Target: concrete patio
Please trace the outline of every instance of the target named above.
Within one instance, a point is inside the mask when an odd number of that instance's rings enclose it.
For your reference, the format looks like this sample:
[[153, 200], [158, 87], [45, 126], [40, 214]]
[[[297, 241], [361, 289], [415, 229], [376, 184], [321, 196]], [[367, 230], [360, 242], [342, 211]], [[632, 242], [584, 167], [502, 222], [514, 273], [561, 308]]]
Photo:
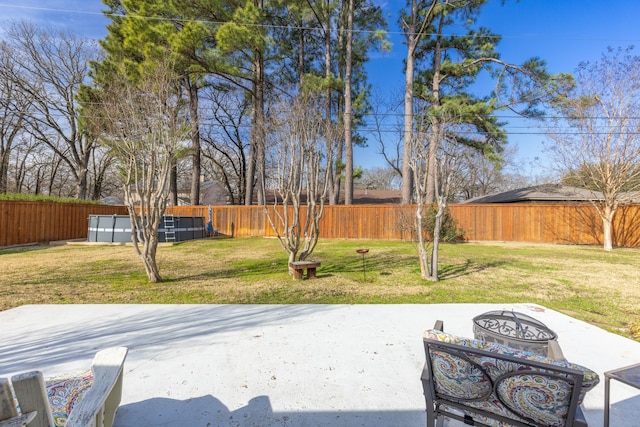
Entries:
[[[46, 376], [88, 368], [96, 350], [111, 346], [126, 346], [130, 348], [124, 371], [124, 395], [115, 423], [117, 427], [185, 426], [194, 427], [232, 426], [332, 426], [421, 427], [425, 425], [425, 404], [419, 379], [424, 360], [421, 333], [438, 319], [444, 320], [445, 331], [472, 337], [472, 317], [487, 311], [505, 309], [526, 313], [538, 319], [555, 331], [567, 359], [600, 373], [601, 383], [585, 398], [584, 409], [590, 427], [602, 426], [604, 405], [604, 371], [640, 362], [640, 344], [535, 304], [448, 304], [442, 305], [42, 305], [24, 306], [0, 313], [0, 377], [39, 368]], [[611, 427], [634, 427], [640, 425], [640, 391], [613, 381]]]

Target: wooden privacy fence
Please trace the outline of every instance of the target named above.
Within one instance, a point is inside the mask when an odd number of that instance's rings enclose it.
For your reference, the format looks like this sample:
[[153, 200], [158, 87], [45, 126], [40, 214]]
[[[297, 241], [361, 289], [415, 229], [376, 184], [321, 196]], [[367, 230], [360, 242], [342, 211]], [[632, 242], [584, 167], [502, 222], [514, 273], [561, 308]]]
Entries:
[[[455, 204], [448, 207], [452, 216], [456, 221], [466, 240], [511, 241], [576, 244], [603, 244], [602, 223], [594, 207], [589, 204]], [[320, 222], [320, 238], [330, 238], [397, 240], [410, 240], [413, 235], [411, 231], [415, 210], [414, 205], [354, 205], [350, 206], [325, 206], [324, 214]], [[275, 236], [262, 206], [211, 206], [212, 227], [220, 234], [236, 237], [257, 236]], [[622, 206], [615, 215], [613, 241], [616, 246], [640, 247], [640, 204]], [[169, 208], [169, 212], [182, 216], [201, 216], [209, 221], [208, 206], [182, 206]]]
[[[602, 224], [594, 208], [588, 204], [506, 204], [472, 205], [461, 204], [449, 206], [450, 212], [467, 240], [510, 241], [577, 244], [602, 244]], [[0, 246], [83, 238], [87, 237], [89, 215], [127, 215], [125, 206], [112, 206], [85, 204], [69, 204], [38, 202], [9, 201], [0, 203]], [[326, 206], [320, 225], [320, 238], [342, 239], [411, 240], [413, 235], [412, 231], [415, 205], [352, 205], [348, 206]], [[204, 217], [208, 223], [210, 208], [213, 227], [219, 234], [236, 237], [258, 236], [271, 237], [275, 236], [262, 206], [180, 206], [167, 208], [167, 213], [179, 216]], [[615, 216], [613, 241], [616, 246], [640, 247], [640, 204], [621, 207]], [[302, 207], [303, 216], [306, 208]]]
[[127, 207], [90, 204], [69, 204], [49, 202], [9, 201], [0, 201], [0, 246], [5, 246], [54, 241], [86, 238], [88, 231], [88, 216], [94, 214], [110, 215], [114, 214], [127, 215]]
[[[320, 222], [320, 238], [331, 238], [397, 240], [410, 238], [410, 233], [407, 229], [403, 232], [399, 226], [401, 219], [407, 217], [411, 219], [415, 208], [409, 205], [352, 205], [350, 206], [325, 206], [323, 215]], [[228, 236], [239, 237], [259, 236], [272, 237], [276, 236], [265, 213], [265, 208], [260, 206], [214, 206], [210, 207], [212, 214], [210, 219], [208, 214], [209, 206], [179, 206], [167, 208], [167, 212], [179, 216], [201, 216], [205, 218], [205, 222], [212, 219], [212, 224], [217, 233]], [[301, 211], [301, 217], [303, 221], [306, 214], [306, 207], [302, 206]], [[269, 207], [269, 211], [273, 213], [275, 208]]]
[[[603, 244], [602, 221], [592, 204], [505, 204], [473, 205], [461, 204], [451, 206], [449, 211], [463, 230], [465, 240], [538, 242], [543, 243], [586, 244]], [[621, 206], [614, 217], [613, 232], [613, 245], [618, 246], [636, 247], [640, 246], [640, 204]]]

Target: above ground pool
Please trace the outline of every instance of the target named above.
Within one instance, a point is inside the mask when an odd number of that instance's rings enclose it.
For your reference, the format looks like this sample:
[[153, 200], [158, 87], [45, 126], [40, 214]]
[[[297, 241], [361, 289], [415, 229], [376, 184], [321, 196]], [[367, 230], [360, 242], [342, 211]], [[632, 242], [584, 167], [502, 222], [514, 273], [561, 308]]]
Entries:
[[[88, 234], [87, 241], [92, 242], [126, 243], [132, 241], [131, 228], [131, 223], [128, 215], [89, 215]], [[159, 242], [177, 242], [205, 238], [205, 222], [203, 217], [184, 217], [165, 215], [161, 221], [158, 232], [158, 238]]]

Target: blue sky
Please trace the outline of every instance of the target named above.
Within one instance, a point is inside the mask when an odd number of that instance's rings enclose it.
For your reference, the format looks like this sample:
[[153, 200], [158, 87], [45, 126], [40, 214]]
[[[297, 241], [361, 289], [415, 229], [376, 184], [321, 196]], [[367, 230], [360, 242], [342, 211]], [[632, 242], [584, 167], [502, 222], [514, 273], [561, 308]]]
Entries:
[[[530, 57], [537, 56], [545, 60], [551, 73], [573, 72], [581, 61], [596, 61], [609, 46], [616, 47], [638, 46], [636, 54], [640, 54], [640, 0], [601, 1], [587, 0], [509, 0], [503, 6], [501, 0], [489, 0], [482, 12], [477, 24], [490, 28], [493, 32], [502, 36], [502, 40], [498, 46], [502, 59], [515, 63], [520, 63]], [[516, 160], [519, 172], [536, 177], [548, 175], [550, 162], [542, 143], [545, 137], [535, 121], [511, 120], [506, 127], [509, 134], [509, 145], [517, 148]], [[404, 83], [402, 72], [402, 61], [406, 55], [406, 49], [402, 42], [404, 38], [397, 31], [396, 22], [390, 22], [390, 30], [394, 47], [391, 53], [384, 55], [376, 55], [370, 68], [372, 75], [379, 84], [393, 93], [402, 90]], [[390, 1], [385, 4], [385, 12], [394, 13], [405, 1]], [[368, 150], [377, 150], [371, 146]]]
[[[516, 63], [537, 55], [546, 61], [551, 72], [572, 72], [581, 61], [597, 60], [607, 47], [640, 45], [640, 0], [618, 0], [614, 1], [586, 0], [511, 0], [502, 5], [500, 0], [489, 0], [477, 22], [503, 37], [498, 49], [504, 60]], [[0, 0], [0, 20], [27, 19], [41, 25], [47, 25], [56, 28], [67, 28], [88, 37], [101, 38], [106, 32], [105, 26], [108, 21], [101, 13], [105, 6], [98, 0]], [[372, 84], [389, 97], [394, 93], [401, 93], [404, 82], [402, 62], [406, 55], [403, 38], [397, 27], [396, 18], [398, 9], [404, 5], [404, 0], [378, 0], [390, 20], [389, 32], [393, 47], [391, 53], [375, 54], [369, 67]], [[535, 123], [512, 119], [507, 127], [510, 145], [516, 147], [520, 171], [534, 175], [541, 173], [547, 160], [542, 145], [544, 137]], [[371, 142], [368, 148], [355, 150], [356, 164], [364, 167], [383, 166], [383, 160], [376, 154], [379, 150], [375, 142]]]

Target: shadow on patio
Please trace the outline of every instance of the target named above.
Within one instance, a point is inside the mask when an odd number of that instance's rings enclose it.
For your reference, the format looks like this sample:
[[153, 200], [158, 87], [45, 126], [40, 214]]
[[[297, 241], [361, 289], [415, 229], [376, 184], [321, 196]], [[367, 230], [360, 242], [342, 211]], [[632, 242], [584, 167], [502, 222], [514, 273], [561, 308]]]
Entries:
[[332, 426], [341, 427], [364, 426], [390, 427], [405, 426], [422, 426], [426, 423], [424, 411], [320, 411], [274, 412], [268, 396], [259, 396], [251, 399], [247, 405], [231, 412], [220, 400], [212, 396], [203, 396], [184, 400], [177, 400], [165, 398], [154, 398], [139, 402], [120, 406], [115, 425], [129, 425], [123, 420], [139, 420], [145, 425], [164, 425], [197, 427], [228, 426], [247, 427], [276, 426]]
[[[425, 358], [421, 334], [439, 319], [444, 321], [446, 332], [472, 337], [472, 317], [493, 310], [512, 310], [529, 314], [556, 331], [566, 359], [595, 370], [603, 381], [585, 396], [584, 409], [590, 427], [602, 426], [604, 407], [604, 371], [640, 362], [640, 343], [628, 339], [538, 305], [522, 303], [517, 304], [303, 305], [50, 305], [24, 306], [0, 312], [0, 377], [37, 369], [47, 376], [88, 368], [96, 351], [110, 346], [128, 346], [129, 354], [125, 363], [123, 397], [114, 427], [188, 426], [193, 427], [233, 426], [331, 426], [422, 427], [426, 419], [420, 376]], [[638, 391], [617, 382], [611, 382], [611, 426], [635, 427], [640, 416]]]

